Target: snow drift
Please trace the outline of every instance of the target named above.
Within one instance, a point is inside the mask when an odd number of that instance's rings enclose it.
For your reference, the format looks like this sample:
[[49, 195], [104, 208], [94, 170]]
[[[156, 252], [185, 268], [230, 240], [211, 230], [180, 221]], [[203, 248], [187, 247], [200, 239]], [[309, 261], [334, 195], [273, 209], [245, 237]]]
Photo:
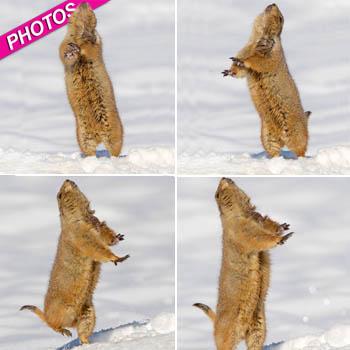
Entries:
[[334, 349], [349, 350], [350, 348], [350, 325], [336, 325], [329, 330], [320, 335], [316, 336], [310, 335], [298, 338], [277, 344], [273, 344], [264, 348], [266, 350], [336, 350]]
[[283, 151], [280, 157], [269, 159], [264, 152], [256, 154], [250, 154], [246, 153], [240, 154], [236, 153], [232, 154], [228, 153], [220, 154], [212, 152], [208, 154], [201, 152], [192, 155], [182, 154], [179, 160], [179, 169], [180, 173], [193, 174], [218, 174], [222, 175], [226, 174], [249, 175], [284, 175], [293, 174], [297, 175], [310, 174], [350, 174], [350, 146], [335, 146], [321, 149], [315, 155], [302, 158], [296, 158], [292, 152], [287, 151]]
[[15, 168], [15, 172], [20, 174], [37, 173], [79, 174], [84, 173], [94, 173], [98, 174], [113, 173], [117, 173], [121, 174], [126, 173], [157, 173], [168, 174], [174, 172], [174, 166], [175, 158], [173, 149], [165, 147], [150, 147], [148, 148], [142, 148], [130, 149], [128, 156], [114, 157], [108, 157], [108, 152], [104, 151], [97, 151], [97, 157], [89, 157], [83, 158], [79, 152], [71, 153], [61, 153], [51, 154], [24, 152], [20, 152], [13, 149], [6, 150], [0, 149], [0, 169], [1, 173], [12, 173]]
[[164, 313], [157, 316], [151, 320], [131, 323], [94, 333], [92, 337], [90, 337], [91, 344], [82, 346], [77, 338], [75, 340], [57, 349], [58, 350], [82, 349], [97, 350], [126, 350], [130, 349], [147, 350], [171, 350], [175, 349], [175, 314]]

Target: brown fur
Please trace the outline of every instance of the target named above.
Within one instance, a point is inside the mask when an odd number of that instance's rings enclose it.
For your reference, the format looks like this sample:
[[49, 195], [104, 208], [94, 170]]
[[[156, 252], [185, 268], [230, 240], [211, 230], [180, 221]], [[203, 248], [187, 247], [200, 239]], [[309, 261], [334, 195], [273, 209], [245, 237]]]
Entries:
[[119, 156], [123, 142], [123, 129], [116, 105], [112, 84], [106, 70], [102, 55], [102, 41], [96, 30], [96, 17], [87, 3], [82, 3], [71, 16], [68, 26], [68, 31], [60, 47], [60, 57], [65, 67], [65, 79], [68, 98], [75, 116], [77, 137], [80, 148], [84, 155], [89, 156], [95, 155], [97, 146], [102, 142], [112, 156]]
[[267, 217], [257, 213], [254, 206], [250, 203], [250, 199], [232, 180], [223, 178], [220, 182], [216, 194], [216, 199], [220, 213], [223, 229], [223, 251], [219, 285], [219, 292], [216, 313], [204, 304], [193, 304], [205, 312], [214, 323], [214, 333], [217, 350], [234, 350], [241, 341], [245, 339], [248, 350], [262, 350], [266, 334], [265, 301], [269, 285], [270, 271], [270, 262], [267, 250], [284, 243], [293, 233], [283, 234], [290, 227], [286, 224], [281, 225]]
[[73, 181], [66, 180], [62, 186], [57, 196], [60, 211], [61, 231], [55, 261], [52, 268], [48, 289], [45, 299], [44, 312], [35, 306], [25, 305], [20, 310], [27, 309], [34, 312], [52, 329], [62, 334], [71, 336], [71, 332], [65, 328], [73, 327], [77, 329], [79, 338], [82, 343], [88, 343], [88, 339], [94, 328], [96, 318], [92, 298], [100, 273], [100, 266], [102, 262], [112, 262], [116, 264], [125, 260], [130, 256], [118, 257], [107, 247], [123, 240], [123, 235], [117, 234], [104, 223], [94, 216], [88, 200]]
[[247, 44], [236, 56], [232, 57], [233, 63], [230, 70], [226, 70], [222, 73], [240, 78], [247, 77], [250, 93], [257, 111], [261, 119], [261, 141], [268, 155], [272, 157], [279, 156], [282, 148], [286, 146], [298, 156], [305, 156], [308, 142], [308, 118], [311, 112], [304, 112], [298, 90], [288, 68], [281, 43], [281, 36], [284, 20], [282, 14], [276, 4], [271, 4], [255, 20], [251, 36]]

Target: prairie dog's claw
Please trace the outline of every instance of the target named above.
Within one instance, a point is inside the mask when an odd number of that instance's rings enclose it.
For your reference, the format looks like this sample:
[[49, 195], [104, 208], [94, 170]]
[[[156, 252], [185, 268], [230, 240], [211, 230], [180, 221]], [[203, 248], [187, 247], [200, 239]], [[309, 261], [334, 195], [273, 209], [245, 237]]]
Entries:
[[282, 237], [279, 243], [277, 244], [282, 245], [283, 245], [294, 233], [295, 232], [291, 232]]
[[234, 57], [229, 58], [233, 61], [233, 65], [235, 65], [239, 67], [244, 67], [244, 63], [239, 59]]
[[116, 265], [119, 263], [124, 261], [130, 257], [129, 253], [128, 255], [126, 255], [123, 257], [118, 258], [118, 260], [115, 260], [114, 263]]
[[290, 227], [290, 225], [286, 223], [284, 223], [279, 226], [284, 230], [288, 230]]

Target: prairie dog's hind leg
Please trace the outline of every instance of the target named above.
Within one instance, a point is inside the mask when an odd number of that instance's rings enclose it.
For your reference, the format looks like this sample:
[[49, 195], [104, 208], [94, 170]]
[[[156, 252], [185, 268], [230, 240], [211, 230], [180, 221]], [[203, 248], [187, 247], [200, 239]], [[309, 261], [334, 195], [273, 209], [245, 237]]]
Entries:
[[262, 350], [263, 348], [264, 343], [266, 335], [266, 321], [264, 312], [261, 308], [253, 319], [253, 323], [250, 326], [246, 335], [246, 341], [247, 349], [250, 350]]
[[84, 155], [85, 156], [95, 156], [96, 154], [96, 149], [99, 143], [93, 136], [82, 128], [77, 127], [77, 133], [78, 143], [81, 151]]
[[90, 335], [92, 334], [95, 326], [96, 320], [95, 312], [93, 304], [88, 304], [90, 305], [84, 305], [82, 309], [82, 312], [77, 321], [77, 330], [79, 338], [82, 344], [88, 344]]
[[238, 344], [239, 344], [240, 340], [235, 330], [238, 329], [238, 325], [236, 324], [234, 319], [227, 317], [217, 316], [216, 320], [214, 333], [216, 346], [217, 350], [231, 350], [235, 349]]
[[306, 152], [307, 148], [307, 136], [304, 137], [299, 135], [293, 135], [286, 143], [286, 145], [290, 151], [292, 151], [298, 157], [305, 157]]
[[280, 155], [283, 144], [279, 137], [278, 138], [277, 134], [278, 133], [273, 130], [268, 129], [267, 127], [263, 125], [262, 127], [261, 134], [261, 140], [264, 148], [267, 153], [271, 158], [276, 157]]
[[103, 142], [107, 150], [111, 156], [117, 157], [120, 155], [122, 148], [123, 143], [122, 136], [122, 132], [118, 130], [119, 131], [115, 132], [111, 135], [104, 137]]

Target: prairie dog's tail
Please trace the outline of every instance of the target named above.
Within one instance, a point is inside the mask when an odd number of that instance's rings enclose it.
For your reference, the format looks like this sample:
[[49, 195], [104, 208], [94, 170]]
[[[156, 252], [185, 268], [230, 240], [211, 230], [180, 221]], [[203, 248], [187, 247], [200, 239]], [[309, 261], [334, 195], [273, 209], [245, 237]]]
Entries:
[[204, 304], [200, 303], [196, 303], [192, 305], [200, 309], [211, 319], [214, 324], [216, 317], [216, 316], [215, 312], [208, 306]]
[[21, 307], [20, 310], [21, 311], [26, 309], [31, 311], [37, 315], [43, 322], [47, 324], [44, 313], [37, 307], [32, 305], [25, 305]]

